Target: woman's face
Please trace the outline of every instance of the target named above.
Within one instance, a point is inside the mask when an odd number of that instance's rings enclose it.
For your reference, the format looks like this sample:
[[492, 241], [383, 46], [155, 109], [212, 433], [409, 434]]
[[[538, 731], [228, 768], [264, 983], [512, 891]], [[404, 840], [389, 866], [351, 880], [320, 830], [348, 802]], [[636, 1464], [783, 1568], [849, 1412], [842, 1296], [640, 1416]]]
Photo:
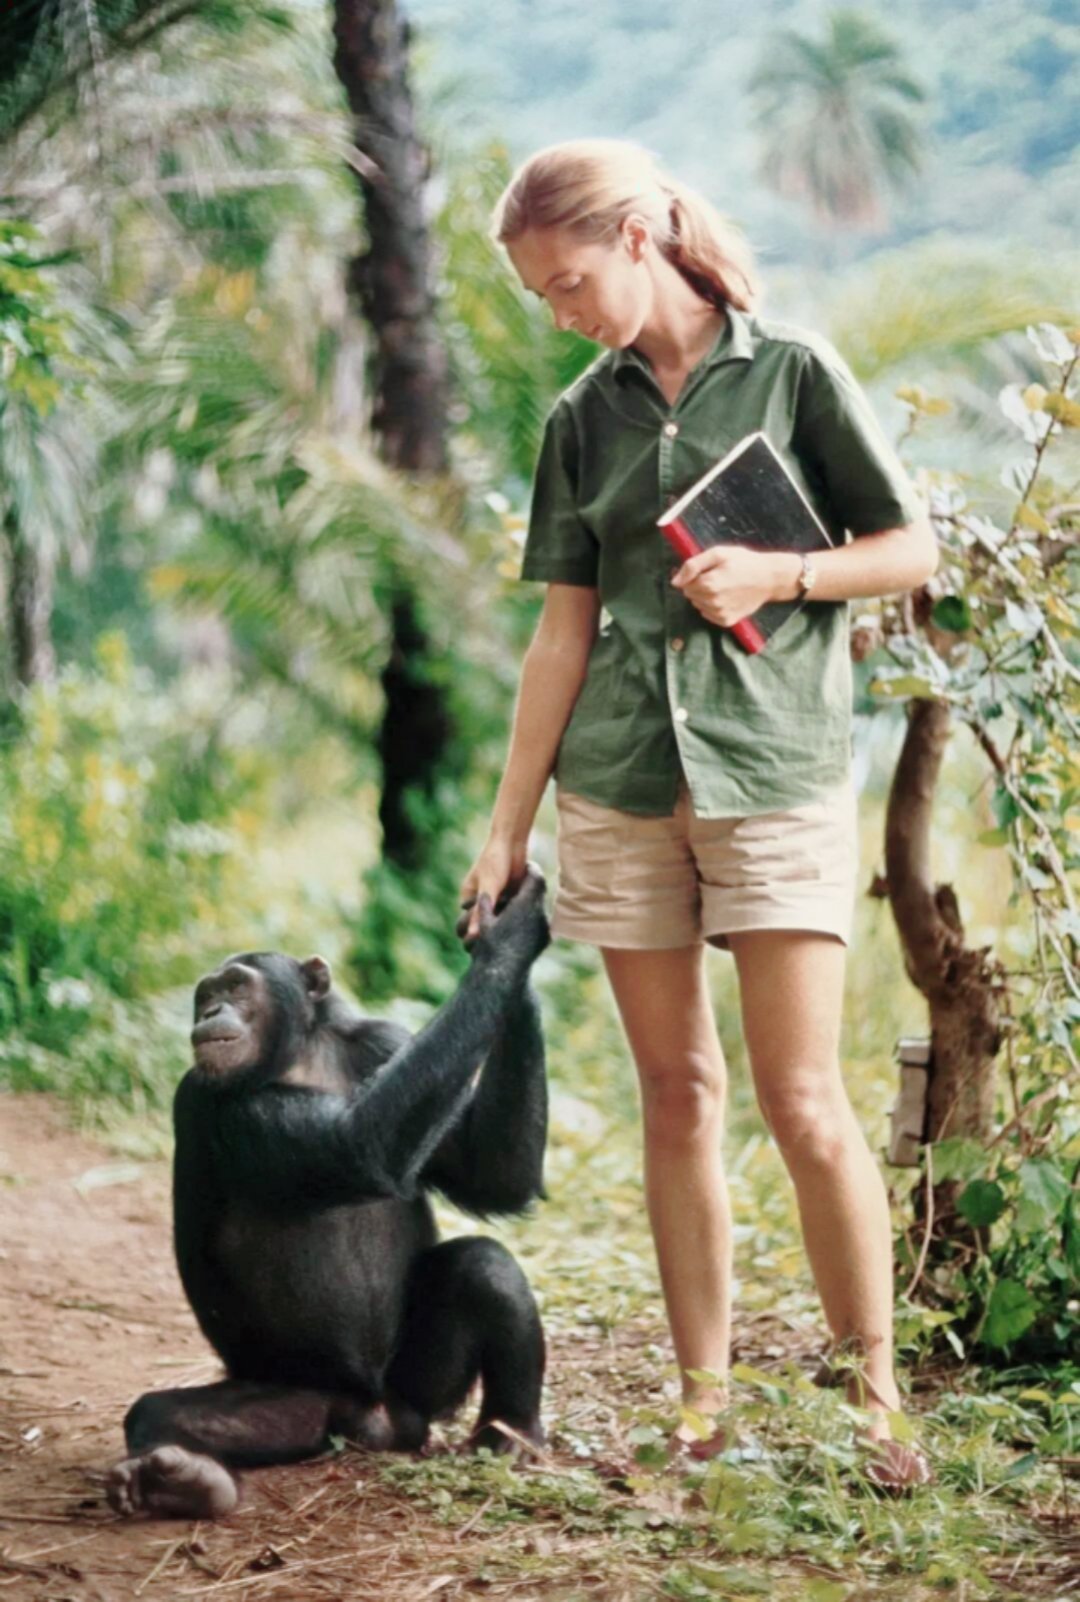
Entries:
[[558, 329], [572, 329], [611, 348], [622, 348], [633, 343], [651, 306], [652, 283], [644, 262], [648, 231], [625, 221], [614, 243], [583, 243], [567, 230], [559, 227], [529, 229], [506, 247], [523, 286], [549, 303]]

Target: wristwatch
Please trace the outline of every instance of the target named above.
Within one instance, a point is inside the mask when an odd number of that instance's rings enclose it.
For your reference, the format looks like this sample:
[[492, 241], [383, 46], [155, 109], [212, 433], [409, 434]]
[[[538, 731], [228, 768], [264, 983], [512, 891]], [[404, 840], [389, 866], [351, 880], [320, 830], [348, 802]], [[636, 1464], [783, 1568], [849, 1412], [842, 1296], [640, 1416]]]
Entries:
[[801, 553], [801, 568], [798, 580], [798, 592], [801, 597], [806, 597], [810, 592], [815, 582], [817, 576], [809, 555], [805, 553]]

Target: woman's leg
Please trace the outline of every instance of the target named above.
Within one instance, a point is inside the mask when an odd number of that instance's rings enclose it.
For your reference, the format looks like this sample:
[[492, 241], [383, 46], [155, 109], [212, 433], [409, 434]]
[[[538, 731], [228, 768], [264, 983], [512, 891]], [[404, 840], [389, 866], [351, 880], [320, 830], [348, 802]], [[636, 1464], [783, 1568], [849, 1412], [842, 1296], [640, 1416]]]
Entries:
[[675, 1352], [682, 1374], [684, 1399], [706, 1412], [715, 1412], [724, 1402], [723, 1386], [707, 1389], [689, 1379], [686, 1370], [705, 1369], [726, 1377], [729, 1364], [731, 1280], [731, 1223], [721, 1146], [726, 1082], [724, 1059], [705, 982], [703, 944], [668, 950], [601, 949], [605, 965], [639, 1075], [643, 1107], [645, 1195]]
[[[794, 1182], [807, 1252], [831, 1332], [838, 1341], [849, 1340], [865, 1354], [866, 1388], [855, 1379], [849, 1387], [849, 1399], [878, 1413], [900, 1407], [892, 1357], [893, 1259], [891, 1223], [883, 1178], [853, 1113], [839, 1070], [839, 1042], [846, 950], [840, 940], [806, 931], [759, 930], [728, 935], [738, 971], [744, 1032], [760, 1106]], [[870, 1432], [883, 1438], [889, 1434], [883, 1415]]]

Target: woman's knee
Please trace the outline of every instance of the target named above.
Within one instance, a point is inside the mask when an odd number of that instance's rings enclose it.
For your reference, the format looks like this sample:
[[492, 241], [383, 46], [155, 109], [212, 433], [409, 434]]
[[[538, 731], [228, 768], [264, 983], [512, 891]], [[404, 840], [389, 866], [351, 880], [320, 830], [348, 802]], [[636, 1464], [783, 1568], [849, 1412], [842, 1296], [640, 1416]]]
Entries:
[[841, 1083], [821, 1083], [787, 1084], [781, 1087], [758, 1092], [759, 1105], [766, 1123], [785, 1159], [788, 1163], [830, 1167], [839, 1162], [855, 1140], [862, 1139], [848, 1099]]
[[638, 1064], [646, 1135], [652, 1141], [663, 1143], [684, 1143], [715, 1135], [723, 1123], [726, 1092], [726, 1077], [722, 1060], [703, 1054], [690, 1054], [674, 1061]]

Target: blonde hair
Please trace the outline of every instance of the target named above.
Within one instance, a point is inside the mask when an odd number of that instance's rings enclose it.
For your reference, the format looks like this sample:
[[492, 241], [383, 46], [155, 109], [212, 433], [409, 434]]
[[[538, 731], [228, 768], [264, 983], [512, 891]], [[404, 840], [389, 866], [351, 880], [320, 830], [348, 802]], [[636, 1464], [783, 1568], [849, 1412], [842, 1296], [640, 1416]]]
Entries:
[[717, 305], [750, 310], [759, 296], [759, 283], [751, 249], [741, 230], [696, 191], [667, 175], [650, 151], [630, 141], [597, 138], [563, 142], [537, 151], [518, 168], [495, 205], [491, 236], [506, 245], [531, 228], [561, 227], [585, 242], [613, 242], [625, 217], [636, 213], [649, 223], [659, 250], [703, 298]]

